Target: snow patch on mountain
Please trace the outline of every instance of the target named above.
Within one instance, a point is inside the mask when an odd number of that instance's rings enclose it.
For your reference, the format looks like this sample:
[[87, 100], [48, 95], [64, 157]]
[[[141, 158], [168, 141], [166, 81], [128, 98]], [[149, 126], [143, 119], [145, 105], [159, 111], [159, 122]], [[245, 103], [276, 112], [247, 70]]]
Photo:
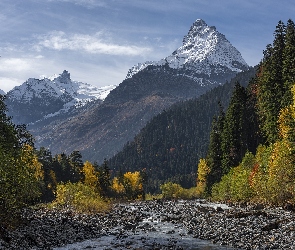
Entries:
[[212, 73], [213, 67], [217, 68], [222, 71], [226, 70], [230, 70], [234, 72], [240, 72], [249, 67], [239, 52], [225, 37], [225, 36], [217, 31], [215, 26], [208, 26], [202, 19], [197, 19], [191, 27], [187, 35], [183, 39], [183, 45], [176, 50], [169, 56], [159, 61], [149, 61], [144, 63], [140, 63], [131, 68], [128, 72], [126, 78], [130, 78], [135, 74], [150, 65], [159, 66], [167, 65], [171, 68], [176, 69], [186, 69], [194, 71], [197, 74], [205, 74], [209, 76]]

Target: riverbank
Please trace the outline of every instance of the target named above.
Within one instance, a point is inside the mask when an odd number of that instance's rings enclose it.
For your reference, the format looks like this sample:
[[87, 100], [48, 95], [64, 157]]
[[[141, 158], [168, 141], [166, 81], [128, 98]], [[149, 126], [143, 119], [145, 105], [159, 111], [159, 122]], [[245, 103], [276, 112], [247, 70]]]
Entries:
[[[2, 240], [0, 240], [0, 249], [51, 249], [68, 245], [77, 242], [82, 242], [88, 239], [96, 239], [96, 247], [91, 245], [94, 240], [84, 244], [85, 248], [96, 249], [104, 242], [110, 245], [103, 249], [185, 249], [183, 244], [191, 244], [193, 250], [203, 248], [193, 248], [194, 240], [210, 240], [214, 245], [207, 243], [210, 249], [220, 249], [216, 246], [226, 246], [237, 249], [295, 249], [295, 213], [279, 207], [277, 208], [266, 207], [259, 205], [242, 207], [237, 205], [233, 206], [220, 205], [206, 202], [201, 200], [185, 201], [148, 201], [125, 204], [114, 204], [113, 209], [105, 214], [87, 215], [74, 213], [71, 209], [51, 210], [44, 208], [36, 210], [27, 210], [24, 216], [28, 222], [13, 232], [2, 232]], [[152, 241], [141, 235], [145, 232], [149, 233], [156, 232]], [[167, 225], [164, 232], [157, 231], [160, 225]], [[65, 247], [62, 249], [75, 249], [69, 247]], [[199, 244], [207, 244], [200, 241]]]

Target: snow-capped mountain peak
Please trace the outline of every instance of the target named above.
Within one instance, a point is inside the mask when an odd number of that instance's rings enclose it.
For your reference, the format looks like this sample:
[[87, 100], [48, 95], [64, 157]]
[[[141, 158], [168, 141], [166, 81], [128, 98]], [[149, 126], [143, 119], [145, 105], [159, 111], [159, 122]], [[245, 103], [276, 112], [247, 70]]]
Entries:
[[20, 86], [15, 87], [6, 94], [10, 102], [19, 103], [26, 105], [38, 105], [43, 108], [43, 117], [50, 117], [65, 113], [74, 108], [81, 107], [88, 103], [96, 100], [103, 101], [111, 91], [117, 86], [111, 85], [99, 88], [89, 84], [71, 80], [70, 73], [65, 70], [60, 75], [49, 78], [44, 77], [43, 79], [30, 78]]
[[0, 95], [5, 95], [6, 93], [2, 90], [0, 88]]
[[176, 69], [184, 69], [193, 71], [193, 75], [190, 77], [196, 77], [196, 74], [205, 74], [209, 76], [216, 71], [222, 71], [227, 70], [235, 72], [239, 72], [248, 68], [248, 66], [238, 50], [225, 38], [225, 36], [217, 31], [215, 26], [208, 26], [205, 21], [201, 19], [197, 19], [190, 28], [188, 34], [184, 37], [182, 46], [177, 49], [169, 56], [159, 61], [140, 63], [129, 70], [126, 78], [130, 78], [139, 71], [150, 65], [159, 66], [167, 65], [171, 68]]
[[26, 102], [30, 102], [32, 98], [43, 98], [48, 96], [58, 98], [76, 99], [76, 101], [84, 103], [91, 100], [99, 99], [104, 100], [107, 95], [110, 91], [117, 86], [111, 85], [99, 88], [89, 84], [71, 80], [69, 71], [64, 70], [63, 73], [58, 76], [49, 78], [45, 78], [41, 79], [30, 78], [20, 86], [15, 87], [10, 91], [8, 93], [9, 98], [19, 100]]

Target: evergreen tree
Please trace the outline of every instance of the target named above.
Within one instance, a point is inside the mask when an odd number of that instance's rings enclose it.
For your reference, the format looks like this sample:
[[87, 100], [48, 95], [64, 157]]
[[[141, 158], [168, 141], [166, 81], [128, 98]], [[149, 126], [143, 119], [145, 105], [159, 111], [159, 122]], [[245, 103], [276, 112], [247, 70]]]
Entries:
[[247, 147], [248, 151], [254, 154], [255, 154], [258, 145], [262, 144], [265, 142], [262, 134], [260, 128], [258, 112], [257, 107], [257, 87], [255, 79], [251, 79], [247, 88], [247, 90], [246, 115], [247, 119], [246, 128], [247, 137], [246, 135], [247, 141]]
[[292, 86], [295, 82], [295, 25], [294, 23], [290, 18], [287, 23], [285, 41], [285, 46], [283, 54], [283, 70], [282, 68], [283, 76], [284, 90], [285, 92], [282, 101], [282, 107], [286, 107], [292, 103], [292, 97], [291, 88]]
[[81, 174], [83, 166], [82, 156], [80, 152], [78, 151], [74, 151], [69, 155], [68, 159], [71, 167], [70, 170], [70, 174], [71, 176], [70, 181], [74, 183], [75, 182], [77, 182], [81, 180], [82, 176]]
[[237, 166], [239, 164], [247, 150], [248, 147], [247, 142], [247, 119], [246, 115], [247, 115], [246, 109], [247, 97], [246, 89], [237, 82], [225, 117], [225, 120], [222, 135], [221, 134], [222, 140], [221, 144], [222, 154], [222, 163], [223, 175], [229, 172], [230, 168]]
[[222, 174], [222, 167], [221, 169], [222, 161], [222, 153], [221, 142], [222, 138], [221, 137], [223, 130], [225, 118], [225, 114], [220, 102], [219, 103], [220, 111], [218, 117], [213, 117], [212, 127], [210, 135], [210, 139], [208, 151], [207, 156], [207, 164], [209, 168], [209, 173], [207, 177], [207, 181], [206, 185], [207, 193], [211, 193], [211, 188], [213, 184], [220, 181]]
[[98, 172], [98, 180], [101, 191], [101, 193], [103, 196], [107, 196], [110, 194], [111, 184], [111, 178], [110, 171], [107, 160], [105, 158], [103, 165], [99, 167]]
[[274, 143], [278, 138], [277, 119], [279, 112], [282, 107], [282, 101], [284, 98], [285, 88], [283, 80], [283, 56], [285, 48], [285, 27], [284, 23], [280, 21], [278, 24], [274, 33], [274, 39], [272, 47], [269, 44], [264, 52], [264, 56], [258, 75], [257, 82], [258, 80], [257, 97], [258, 105], [261, 124], [261, 128], [268, 143]]
[[43, 147], [42, 147], [38, 150], [36, 150], [36, 154], [40, 163], [42, 164], [44, 172], [44, 184], [42, 192], [41, 200], [46, 202], [50, 202], [51, 201], [55, 198], [54, 193], [56, 185], [55, 184], [56, 180], [51, 178], [53, 178], [52, 168], [53, 158], [51, 152], [47, 149]]

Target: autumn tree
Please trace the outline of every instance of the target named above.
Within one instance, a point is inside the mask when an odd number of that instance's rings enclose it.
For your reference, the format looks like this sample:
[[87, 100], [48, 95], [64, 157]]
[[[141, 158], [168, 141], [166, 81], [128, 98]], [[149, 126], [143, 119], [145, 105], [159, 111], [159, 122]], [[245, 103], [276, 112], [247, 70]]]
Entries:
[[39, 162], [34, 150], [33, 145], [32, 136], [26, 131], [25, 126], [16, 126], [12, 123], [10, 118], [6, 114], [6, 107], [4, 103], [4, 97], [0, 95], [0, 225], [10, 226], [17, 222], [23, 207], [29, 205], [41, 195], [41, 183], [43, 179], [43, 173], [42, 164]]
[[98, 179], [98, 173], [95, 169], [93, 165], [88, 161], [86, 161], [83, 166], [82, 170], [83, 176], [83, 182], [84, 184], [100, 191]]
[[124, 175], [124, 179], [123, 184], [125, 189], [126, 195], [128, 199], [135, 199], [140, 198], [142, 199], [144, 195], [143, 190], [143, 186], [142, 179], [141, 175], [139, 171], [134, 171], [136, 172], [126, 172]]
[[127, 172], [123, 174], [120, 176], [114, 178], [112, 182], [112, 188], [116, 193], [118, 197], [126, 198], [131, 200], [138, 199], [144, 199], [143, 179], [140, 172], [138, 171], [134, 171], [136, 172]]
[[199, 161], [197, 175], [197, 191], [199, 195], [203, 195], [204, 194], [207, 187], [208, 177], [208, 176], [210, 173], [210, 169], [206, 160], [206, 159], [201, 158]]

